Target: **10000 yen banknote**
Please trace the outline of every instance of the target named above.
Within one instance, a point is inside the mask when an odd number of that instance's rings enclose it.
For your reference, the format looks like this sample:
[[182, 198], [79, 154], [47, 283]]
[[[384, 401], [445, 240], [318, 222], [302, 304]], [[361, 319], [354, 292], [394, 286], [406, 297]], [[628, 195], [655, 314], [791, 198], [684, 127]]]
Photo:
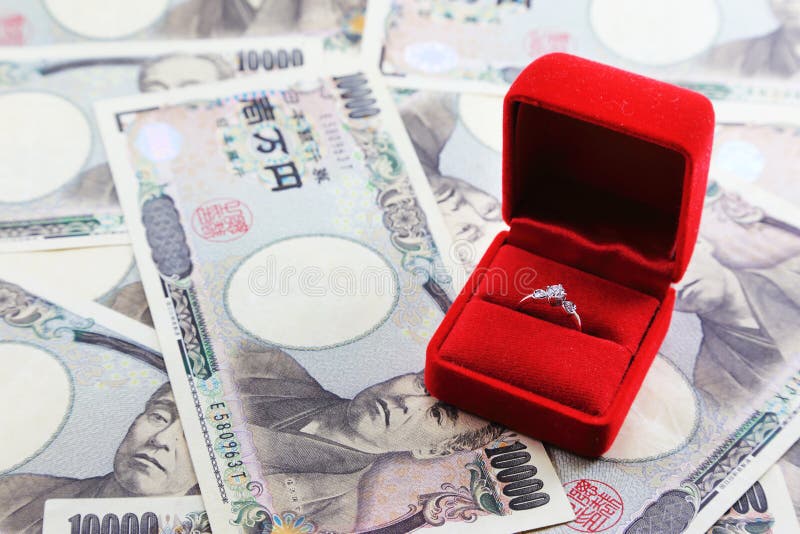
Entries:
[[445, 229], [390, 97], [374, 77], [358, 73], [322, 77], [290, 72], [265, 84], [240, 81], [203, 89], [103, 103], [97, 108], [115, 179], [131, 229], [136, 257], [182, 410], [207, 509], [215, 532], [251, 532], [283, 525], [323, 532], [406, 532], [435, 525], [455, 532], [535, 528], [572, 519], [572, 512], [541, 444], [436, 401], [426, 393], [422, 376], [427, 342], [451, 302], [452, 290], [437, 242]]
[[319, 61], [321, 50], [319, 43], [309, 40], [287, 38], [280, 41], [230, 41], [214, 43], [170, 43], [170, 52], [165, 54], [163, 46], [156, 43], [143, 43], [123, 47], [87, 45], [0, 51], [0, 117], [6, 126], [0, 133], [0, 251], [75, 247], [96, 244], [123, 243], [128, 240], [124, 222], [94, 119], [92, 103], [98, 99], [144, 92], [164, 90], [255, 73], [268, 73]]
[[93, 41], [146, 40], [262, 37], [279, 36], [292, 33], [323, 38], [327, 50], [350, 50], [356, 48], [361, 38], [366, 0], [136, 0], [0, 0], [0, 46], [44, 45]]
[[148, 497], [198, 493], [197, 483], [174, 399], [153, 330], [95, 304], [52, 297], [9, 281], [0, 273], [0, 357], [5, 369], [0, 378], [0, 384], [10, 406], [0, 414], [0, 425], [17, 437], [4, 445], [0, 454], [0, 532], [33, 534], [41, 532], [45, 501], [51, 498]]
[[42, 534], [80, 534], [87, 533], [110, 534], [116, 533], [169, 534], [212, 534], [201, 496], [184, 496], [178, 497], [123, 498], [50, 499], [45, 503], [44, 520]]
[[578, 0], [566, 3], [555, 0], [487, 0], [465, 1], [411, 0], [378, 0], [370, 2], [364, 48], [385, 75], [404, 79], [435, 78], [463, 79], [508, 85], [532, 59], [551, 52], [567, 52], [659, 78], [683, 82], [717, 99], [783, 101], [796, 102], [800, 96], [797, 86], [778, 83], [800, 78], [800, 5], [793, 1], [777, 1], [653, 0], [646, 2], [627, 0]]

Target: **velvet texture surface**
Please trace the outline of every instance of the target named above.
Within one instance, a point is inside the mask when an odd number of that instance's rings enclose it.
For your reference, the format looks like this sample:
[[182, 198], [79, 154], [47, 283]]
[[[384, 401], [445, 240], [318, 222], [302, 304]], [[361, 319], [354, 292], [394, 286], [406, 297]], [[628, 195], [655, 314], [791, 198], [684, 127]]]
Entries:
[[[495, 239], [430, 342], [425, 378], [432, 395], [521, 432], [585, 455], [600, 455], [611, 446], [668, 328], [674, 297], [670, 283], [681, 278], [691, 255], [700, 222], [714, 127], [713, 111], [707, 98], [687, 90], [565, 54], [553, 54], [536, 60], [520, 75], [507, 94], [504, 109], [503, 214], [511, 229]], [[561, 282], [580, 313], [584, 328], [579, 332], [561, 308], [537, 300], [518, 307], [519, 300], [533, 289]]]

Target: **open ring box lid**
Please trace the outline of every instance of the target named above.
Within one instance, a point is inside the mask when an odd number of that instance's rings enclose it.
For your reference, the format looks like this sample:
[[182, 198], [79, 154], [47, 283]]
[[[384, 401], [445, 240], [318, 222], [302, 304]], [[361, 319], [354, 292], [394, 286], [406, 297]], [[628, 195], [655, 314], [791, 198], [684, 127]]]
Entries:
[[[704, 197], [715, 121], [710, 101], [698, 93], [566, 54], [550, 54], [535, 61], [522, 72], [508, 92], [504, 104], [503, 217], [511, 228], [497, 235], [428, 345], [425, 381], [431, 395], [518, 431], [585, 456], [599, 456], [610, 447], [667, 332], [674, 302], [673, 282], [682, 278], [696, 241]], [[519, 300], [534, 289], [561, 282], [583, 321], [583, 330], [578, 332], [563, 309], [530, 300], [518, 309]]]

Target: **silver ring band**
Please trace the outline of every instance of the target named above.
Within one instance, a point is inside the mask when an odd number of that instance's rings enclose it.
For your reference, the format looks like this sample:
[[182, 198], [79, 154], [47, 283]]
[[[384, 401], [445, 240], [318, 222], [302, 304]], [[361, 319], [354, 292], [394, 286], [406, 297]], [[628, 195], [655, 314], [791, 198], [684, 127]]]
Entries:
[[550, 306], [561, 306], [564, 311], [571, 317], [578, 330], [582, 331], [582, 325], [580, 317], [577, 311], [577, 306], [571, 301], [566, 299], [567, 294], [562, 284], [547, 285], [545, 289], [537, 289], [524, 297], [518, 302], [517, 306], [518, 310], [526, 300], [545, 300]]

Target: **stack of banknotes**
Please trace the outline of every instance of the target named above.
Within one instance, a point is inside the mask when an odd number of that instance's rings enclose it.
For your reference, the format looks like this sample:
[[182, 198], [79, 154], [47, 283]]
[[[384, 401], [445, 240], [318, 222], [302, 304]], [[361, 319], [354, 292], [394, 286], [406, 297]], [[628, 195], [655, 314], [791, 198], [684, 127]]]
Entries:
[[[0, 411], [0, 533], [234, 533], [263, 534], [454, 532], [800, 533], [800, 1], [788, 0], [216, 0], [0, 0], [0, 358], [3, 407]], [[718, 123], [699, 241], [678, 293], [671, 329], [613, 447], [600, 459], [578, 457], [430, 398], [422, 377], [427, 342], [490, 241], [504, 226], [500, 204], [502, 96], [519, 71], [542, 53], [570, 52], [701, 91], [714, 101]]]

